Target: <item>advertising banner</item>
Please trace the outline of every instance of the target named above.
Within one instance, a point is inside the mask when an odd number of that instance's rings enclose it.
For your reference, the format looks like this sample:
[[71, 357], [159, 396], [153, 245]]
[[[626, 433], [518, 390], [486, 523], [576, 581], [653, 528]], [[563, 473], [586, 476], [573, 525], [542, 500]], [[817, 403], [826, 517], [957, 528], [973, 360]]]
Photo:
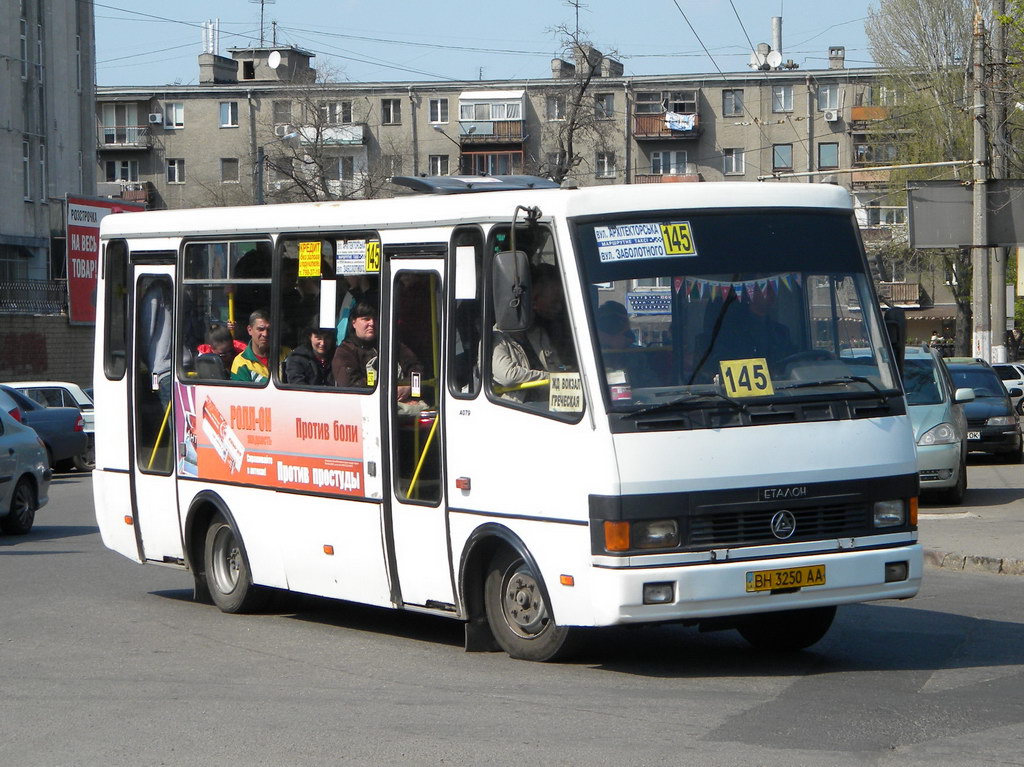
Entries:
[[135, 212], [145, 210], [144, 205], [112, 199], [79, 197], [67, 195], [66, 247], [69, 323], [74, 324], [95, 324], [97, 276], [99, 264], [99, 233], [100, 221], [107, 215], [112, 213]]

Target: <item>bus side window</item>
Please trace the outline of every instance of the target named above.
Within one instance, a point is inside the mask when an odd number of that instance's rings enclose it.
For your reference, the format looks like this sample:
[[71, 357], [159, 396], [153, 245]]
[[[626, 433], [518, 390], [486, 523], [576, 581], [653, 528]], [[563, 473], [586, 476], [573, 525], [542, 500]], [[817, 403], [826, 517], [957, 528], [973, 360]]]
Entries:
[[455, 270], [465, 267], [459, 263], [464, 256], [463, 248], [473, 248], [473, 277], [472, 298], [462, 297], [460, 291], [469, 294], [469, 285], [459, 285], [460, 275], [450, 276], [448, 282], [452, 289], [451, 338], [449, 353], [449, 389], [455, 397], [473, 398], [479, 393], [481, 380], [480, 354], [483, 322], [482, 312], [483, 280], [483, 234], [478, 228], [458, 230], [452, 240], [451, 253], [455, 255]]
[[[179, 356], [185, 379], [205, 381], [233, 381], [237, 383], [265, 384], [272, 364], [270, 357], [270, 297], [271, 275], [269, 242], [248, 240], [193, 243], [186, 245], [184, 256], [185, 269], [180, 310]], [[256, 338], [257, 348], [253, 347], [252, 338]]]
[[[504, 404], [524, 407], [574, 421], [583, 408], [582, 391], [578, 371], [576, 351], [565, 302], [565, 294], [551, 232], [543, 227], [516, 227], [516, 250], [526, 252], [530, 262], [532, 323], [525, 331], [510, 332], [494, 328], [489, 337], [489, 348], [492, 395]], [[489, 239], [489, 252], [496, 253], [512, 249], [507, 227], [495, 227]]]
[[104, 268], [105, 290], [104, 303], [105, 311], [104, 324], [105, 328], [104, 345], [104, 373], [109, 380], [120, 380], [126, 372], [128, 327], [128, 249], [125, 240], [114, 240], [107, 244], [104, 256]]
[[335, 244], [333, 239], [320, 239], [308, 236], [297, 239], [290, 238], [280, 241], [280, 279], [278, 285], [280, 315], [275, 324], [282, 362], [280, 369], [281, 382], [291, 387], [306, 388], [331, 387], [335, 385], [332, 362], [336, 346], [336, 320], [339, 301], [338, 290], [344, 283], [337, 279], [335, 263]]

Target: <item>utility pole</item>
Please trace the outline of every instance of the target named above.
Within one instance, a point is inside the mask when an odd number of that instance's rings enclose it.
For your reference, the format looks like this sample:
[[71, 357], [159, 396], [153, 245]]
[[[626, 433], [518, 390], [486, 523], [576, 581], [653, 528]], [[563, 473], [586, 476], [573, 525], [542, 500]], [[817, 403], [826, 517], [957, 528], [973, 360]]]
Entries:
[[978, 12], [975, 17], [973, 36], [973, 121], [973, 149], [974, 161], [972, 251], [973, 284], [972, 289], [972, 341], [973, 355], [991, 362], [992, 344], [991, 321], [987, 211], [987, 173], [986, 152], [987, 146], [985, 125], [986, 113], [984, 74], [984, 21]]
[[[990, 135], [992, 163], [990, 176], [995, 179], [1004, 179], [1007, 175], [1007, 164], [1005, 134], [1006, 111], [1005, 104], [1005, 27], [1000, 20], [1005, 12], [1005, 0], [995, 0], [993, 7], [995, 20], [992, 32], [992, 56], [990, 72], [992, 114]], [[991, 251], [992, 363], [1003, 363], [1007, 361], [1006, 334], [1006, 279], [1008, 247], [996, 247]]]

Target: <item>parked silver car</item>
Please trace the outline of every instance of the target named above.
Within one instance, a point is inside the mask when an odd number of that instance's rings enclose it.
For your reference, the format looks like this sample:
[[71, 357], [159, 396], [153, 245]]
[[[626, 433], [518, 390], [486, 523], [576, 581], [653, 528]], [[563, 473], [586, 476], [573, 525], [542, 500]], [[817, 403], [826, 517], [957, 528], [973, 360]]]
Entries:
[[34, 430], [11, 416], [10, 412], [15, 407], [12, 401], [0, 392], [0, 472], [0, 532], [17, 535], [29, 533], [33, 525], [36, 511], [47, 503], [49, 485], [52, 475], [45, 446]]
[[917, 445], [918, 468], [922, 494], [933, 494], [949, 504], [961, 504], [967, 487], [967, 422], [962, 403], [975, 400], [974, 390], [967, 388], [956, 389], [941, 357], [936, 350], [924, 346], [906, 349], [904, 369], [904, 387]]
[[86, 451], [73, 457], [73, 465], [80, 471], [91, 471], [95, 464], [94, 425], [95, 417], [93, 400], [89, 394], [77, 384], [69, 382], [53, 381], [24, 381], [20, 382], [6, 382], [2, 384], [21, 392], [44, 407], [74, 407], [80, 409], [84, 422], [84, 429], [89, 443]]

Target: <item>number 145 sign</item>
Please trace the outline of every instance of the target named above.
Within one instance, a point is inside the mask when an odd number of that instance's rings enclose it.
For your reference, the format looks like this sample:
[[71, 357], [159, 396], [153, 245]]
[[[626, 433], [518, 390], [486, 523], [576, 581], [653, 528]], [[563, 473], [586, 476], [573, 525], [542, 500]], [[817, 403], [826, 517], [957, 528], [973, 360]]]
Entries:
[[720, 362], [720, 367], [722, 379], [727, 394], [732, 397], [746, 397], [772, 395], [774, 391], [769, 373], [767, 362], [764, 358], [750, 358], [738, 360], [727, 360]]

